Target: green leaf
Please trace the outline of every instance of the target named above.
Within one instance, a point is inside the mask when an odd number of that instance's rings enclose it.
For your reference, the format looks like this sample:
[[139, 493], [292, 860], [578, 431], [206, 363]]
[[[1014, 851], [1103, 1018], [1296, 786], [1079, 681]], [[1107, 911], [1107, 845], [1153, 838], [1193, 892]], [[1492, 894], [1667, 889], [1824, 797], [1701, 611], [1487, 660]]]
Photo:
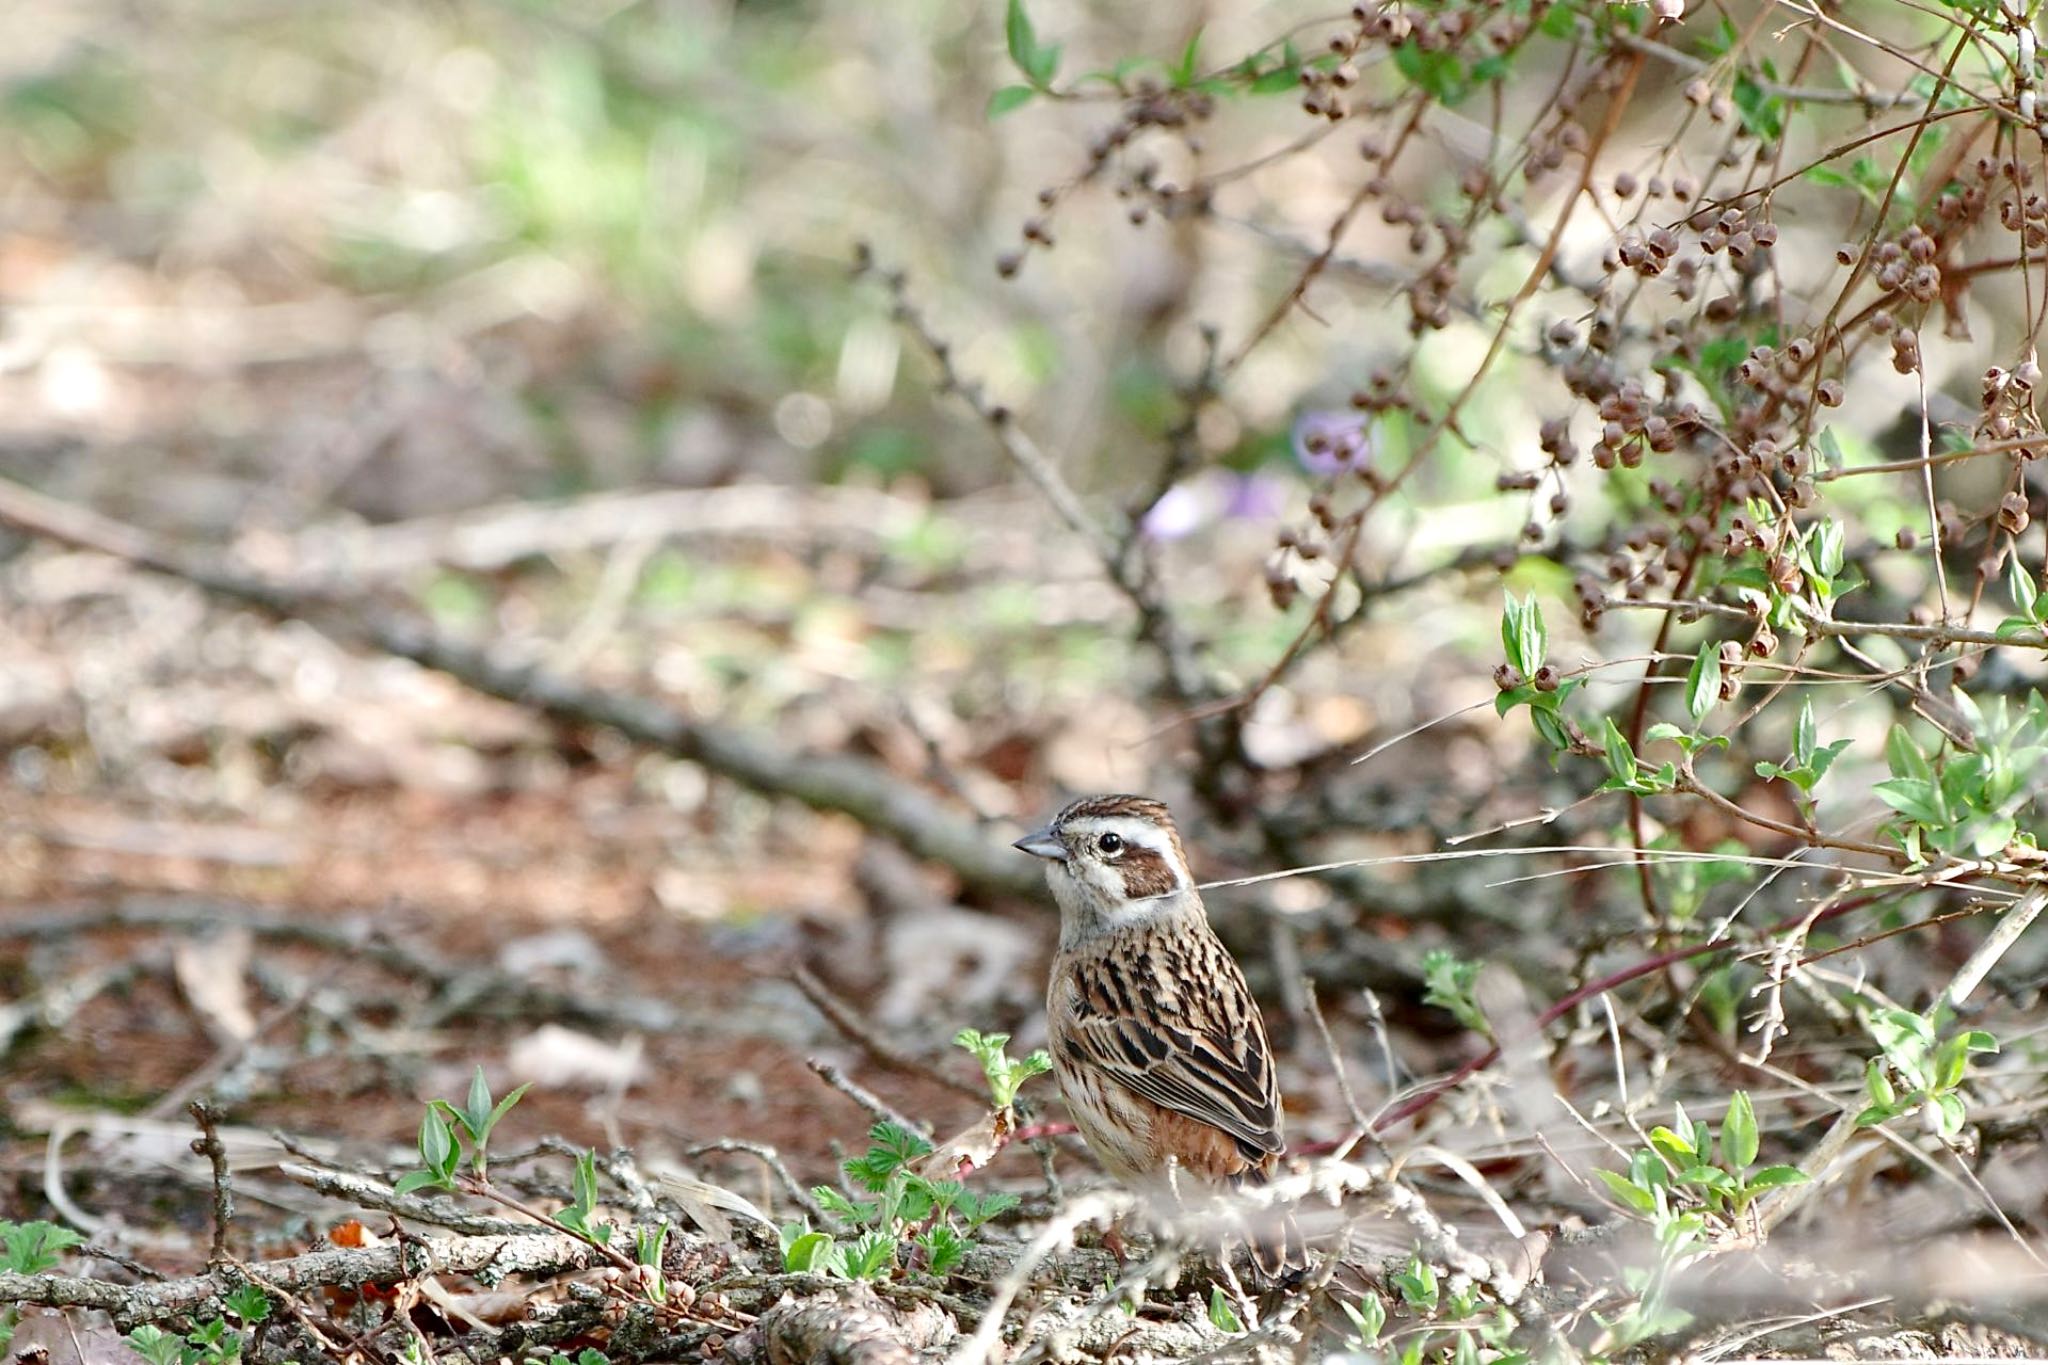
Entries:
[[497, 1102], [485, 1120], [483, 1132], [479, 1138], [480, 1142], [487, 1141], [489, 1134], [497, 1124], [520, 1100], [533, 1084], [529, 1082], [520, 1085]]
[[876, 1205], [866, 1202], [856, 1203], [830, 1186], [818, 1185], [811, 1188], [812, 1198], [828, 1213], [856, 1222], [866, 1221], [876, 1210]]
[[786, 1273], [810, 1273], [825, 1270], [830, 1264], [834, 1240], [829, 1234], [818, 1231], [810, 1231], [802, 1234], [789, 1244], [784, 1253], [784, 1269]]
[[397, 1195], [407, 1195], [424, 1188], [450, 1188], [449, 1182], [437, 1171], [429, 1170], [415, 1170], [404, 1174], [393, 1184], [393, 1192]]
[[1803, 699], [1795, 727], [1793, 749], [1792, 753], [1795, 765], [1801, 768], [1811, 767], [1816, 739], [1816, 727], [1810, 699]]
[[1429, 949], [1424, 952], [1421, 962], [1425, 980], [1425, 1003], [1446, 1009], [1466, 1027], [1483, 1034], [1488, 1032], [1487, 1024], [1471, 993], [1480, 964], [1461, 960], [1447, 949]]
[[1907, 729], [1902, 724], [1894, 724], [1887, 736], [1886, 755], [1891, 773], [1896, 777], [1916, 779], [1931, 784], [1934, 776], [1930, 763]]
[[2007, 555], [2007, 591], [2014, 604], [2029, 623], [2040, 624], [2035, 605], [2042, 592], [2026, 570], [2016, 549]]
[[960, 1202], [960, 1212], [971, 1230], [978, 1228], [985, 1223], [1020, 1206], [1021, 1198], [1013, 1193], [1002, 1191], [994, 1191], [975, 1196], [963, 1196]]
[[1724, 1162], [1734, 1171], [1744, 1171], [1755, 1162], [1759, 1148], [1759, 1133], [1751, 1101], [1746, 1093], [1738, 1090], [1734, 1093], [1729, 1110], [1722, 1124], [1720, 1138]]
[[1439, 1288], [1434, 1268], [1415, 1254], [1406, 1267], [1391, 1278], [1408, 1307], [1427, 1313], [1435, 1310], [1439, 1297]]
[[1604, 720], [1605, 736], [1603, 752], [1607, 766], [1616, 783], [1626, 788], [1634, 788], [1637, 783], [1637, 761], [1628, 741], [1615, 724], [1612, 718], [1608, 717]]
[[1202, 28], [1197, 27], [1185, 45], [1179, 60], [1169, 73], [1173, 86], [1178, 89], [1186, 89], [1193, 84], [1203, 32]]
[[1695, 1163], [1701, 1154], [1689, 1138], [1664, 1125], [1658, 1125], [1651, 1130], [1648, 1136], [1652, 1147], [1682, 1169]]
[[271, 1315], [272, 1305], [269, 1295], [262, 1289], [253, 1284], [243, 1283], [224, 1298], [223, 1303], [226, 1309], [246, 1325], [252, 1326], [264, 1322]]
[[1687, 708], [1695, 723], [1702, 721], [1718, 700], [1722, 677], [1718, 644], [1711, 640], [1703, 640], [1700, 645], [1688, 675], [1686, 695]]
[[1462, 60], [1451, 50], [1426, 51], [1411, 40], [1394, 48], [1393, 55], [1396, 69], [1413, 84], [1443, 105], [1453, 106], [1461, 102], [1471, 93], [1472, 81]]
[[179, 1365], [183, 1357], [183, 1343], [179, 1337], [153, 1325], [146, 1324], [131, 1330], [123, 1340], [153, 1365]]
[[896, 1246], [894, 1237], [878, 1231], [866, 1234], [845, 1248], [845, 1265], [848, 1276], [855, 1279], [868, 1280], [884, 1278], [889, 1270], [893, 1268]]
[[474, 1069], [465, 1103], [458, 1115], [473, 1141], [481, 1142], [485, 1139], [493, 1106], [491, 1092], [482, 1066], [478, 1064]]
[[1944, 1043], [1937, 1052], [1933, 1073], [1933, 1088], [1940, 1091], [1952, 1090], [1962, 1083], [1967, 1067], [1969, 1055], [1959, 1036]]
[[83, 1244], [84, 1238], [69, 1228], [43, 1219], [21, 1223], [0, 1221], [0, 1269], [23, 1275], [38, 1275], [55, 1268], [63, 1251]]
[[1004, 116], [1030, 102], [1039, 93], [1031, 85], [1013, 84], [998, 88], [991, 95], [987, 103], [986, 117], [992, 120]]
[[1006, 16], [1006, 42], [1010, 58], [1034, 88], [1044, 90], [1049, 86], [1058, 68], [1060, 53], [1059, 45], [1040, 46], [1034, 28], [1021, 0], [1009, 0]]
[[1868, 1061], [1866, 1069], [1866, 1092], [1874, 1107], [1890, 1109], [1896, 1106], [1898, 1097], [1880, 1061], [1874, 1057]]
[[1494, 702], [1497, 715], [1504, 716], [1516, 706], [1533, 701], [1540, 695], [1532, 685], [1523, 685], [1497, 693]]
[[1936, 1095], [1932, 1099], [1937, 1115], [1937, 1125], [1943, 1136], [1954, 1137], [1960, 1133], [1965, 1124], [1967, 1116], [1965, 1106], [1960, 1096], [1951, 1091]]
[[1984, 1030], [1971, 1030], [1960, 1036], [1966, 1050], [1972, 1053], [1996, 1053], [2000, 1051], [2000, 1045], [1995, 1036]]
[[1516, 666], [1526, 680], [1533, 679], [1546, 660], [1548, 637], [1540, 605], [1533, 590], [1519, 603], [1509, 593], [1503, 619], [1503, 640], [1508, 661]]
[[1592, 1173], [1604, 1182], [1612, 1194], [1623, 1204], [1639, 1214], [1650, 1215], [1655, 1207], [1655, 1197], [1652, 1192], [1637, 1185], [1621, 1173], [1597, 1168]]
[[1787, 1165], [1774, 1165], [1759, 1169], [1748, 1176], [1744, 1182], [1747, 1189], [1756, 1191], [1805, 1183], [1810, 1179], [1805, 1172], [1796, 1167]]
[[946, 1223], [939, 1223], [928, 1229], [917, 1238], [917, 1243], [926, 1253], [926, 1270], [935, 1275], [944, 1276], [962, 1261], [971, 1244]]
[[1940, 793], [1932, 781], [1916, 778], [1894, 778], [1876, 783], [1872, 790], [1885, 804], [1911, 819], [1928, 826], [1945, 826], [1949, 823], [1942, 805]]
[[1376, 1294], [1366, 1292], [1354, 1303], [1339, 1299], [1339, 1306], [1350, 1321], [1359, 1344], [1369, 1346], [1378, 1341], [1386, 1321], [1385, 1305]]
[[1783, 96], [1767, 94], [1764, 87], [1746, 71], [1737, 71], [1732, 97], [1743, 126], [1758, 138], [1774, 141], [1783, 135], [1782, 115], [1784, 106]]
[[1212, 1325], [1226, 1334], [1238, 1334], [1244, 1330], [1241, 1320], [1224, 1294], [1221, 1285], [1212, 1285], [1207, 1314]]
[[418, 1146], [424, 1165], [444, 1180], [451, 1178], [458, 1154], [458, 1150], [452, 1126], [435, 1108], [430, 1108], [424, 1113], [418, 1136]]
[[[1816, 435], [1815, 444], [1820, 457], [1819, 463], [1821, 468], [1828, 471], [1840, 470], [1846, 463], [1846, 458], [1839, 439], [1831, 427], [1824, 427]], [[1837, 175], [1837, 182], [1846, 186], [1847, 180], [1836, 173], [1829, 172]]]

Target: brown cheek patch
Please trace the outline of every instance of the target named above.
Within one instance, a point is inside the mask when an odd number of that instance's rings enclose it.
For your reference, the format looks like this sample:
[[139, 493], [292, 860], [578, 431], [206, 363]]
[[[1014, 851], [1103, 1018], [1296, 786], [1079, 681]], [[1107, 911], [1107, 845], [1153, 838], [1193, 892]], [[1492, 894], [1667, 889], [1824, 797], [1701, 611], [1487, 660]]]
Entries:
[[1178, 879], [1166, 860], [1158, 852], [1133, 846], [1118, 863], [1126, 897], [1132, 899], [1166, 895], [1177, 889]]

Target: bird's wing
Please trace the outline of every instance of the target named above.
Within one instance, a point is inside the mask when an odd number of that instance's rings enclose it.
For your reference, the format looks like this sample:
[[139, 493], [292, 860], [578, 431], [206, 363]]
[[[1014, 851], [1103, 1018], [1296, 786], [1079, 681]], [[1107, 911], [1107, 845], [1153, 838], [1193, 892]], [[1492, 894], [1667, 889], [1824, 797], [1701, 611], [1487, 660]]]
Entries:
[[1126, 952], [1109, 952], [1070, 965], [1070, 1024], [1062, 1032], [1079, 1059], [1147, 1100], [1227, 1133], [1251, 1161], [1282, 1149], [1278, 1090], [1263, 1021], [1241, 973], [1220, 942], [1206, 932], [1197, 940], [1178, 935]]

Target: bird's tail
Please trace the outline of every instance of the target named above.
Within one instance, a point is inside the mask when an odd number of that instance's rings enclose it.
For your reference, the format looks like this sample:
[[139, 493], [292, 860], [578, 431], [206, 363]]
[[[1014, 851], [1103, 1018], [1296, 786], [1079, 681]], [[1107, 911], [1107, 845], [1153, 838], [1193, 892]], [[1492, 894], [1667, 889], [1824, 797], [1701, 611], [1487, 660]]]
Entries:
[[[1242, 1216], [1244, 1242], [1247, 1253], [1248, 1287], [1260, 1291], [1291, 1287], [1305, 1275], [1311, 1263], [1306, 1241], [1292, 1209], [1283, 1204], [1244, 1209]], [[1247, 1173], [1240, 1183], [1247, 1185], [1266, 1184], [1266, 1175], [1256, 1169]]]

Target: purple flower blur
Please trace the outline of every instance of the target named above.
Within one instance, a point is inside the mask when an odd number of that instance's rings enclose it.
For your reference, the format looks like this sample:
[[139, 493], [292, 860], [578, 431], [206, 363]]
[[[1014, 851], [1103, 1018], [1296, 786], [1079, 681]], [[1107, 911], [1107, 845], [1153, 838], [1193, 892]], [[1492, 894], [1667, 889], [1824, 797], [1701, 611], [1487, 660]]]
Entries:
[[1188, 484], [1178, 484], [1168, 489], [1145, 513], [1139, 525], [1143, 535], [1152, 540], [1169, 541], [1183, 538], [1197, 530], [1208, 519], [1202, 498]]
[[1290, 436], [1295, 455], [1306, 470], [1319, 476], [1328, 477], [1364, 467], [1371, 460], [1372, 448], [1369, 433], [1369, 420], [1365, 415], [1345, 410], [1314, 410], [1304, 412], [1296, 419]]
[[1225, 518], [1245, 520], [1265, 520], [1277, 517], [1285, 506], [1287, 495], [1287, 484], [1273, 475], [1261, 472], [1230, 477], [1223, 512]]
[[1140, 531], [1148, 540], [1173, 541], [1188, 537], [1220, 520], [1269, 520], [1278, 516], [1286, 504], [1289, 483], [1264, 471], [1242, 474], [1225, 470], [1210, 470], [1167, 490], [1140, 519]]

